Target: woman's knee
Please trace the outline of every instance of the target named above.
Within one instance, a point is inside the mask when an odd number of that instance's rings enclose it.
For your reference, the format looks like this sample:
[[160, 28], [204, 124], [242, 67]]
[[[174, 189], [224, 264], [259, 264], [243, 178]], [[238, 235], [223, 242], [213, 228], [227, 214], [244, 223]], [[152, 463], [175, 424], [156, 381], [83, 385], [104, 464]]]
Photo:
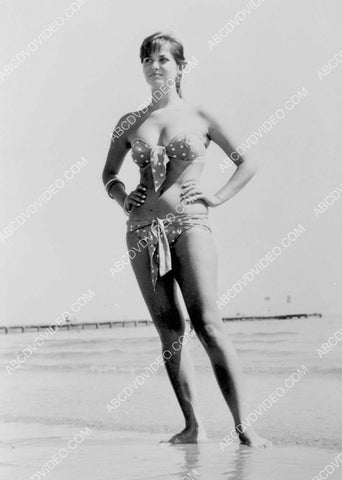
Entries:
[[162, 344], [164, 348], [171, 348], [175, 349], [179, 348], [179, 345], [182, 345], [182, 342], [185, 335], [185, 321], [184, 323], [180, 323], [174, 326], [166, 326], [158, 329], [159, 336]]
[[223, 334], [222, 322], [220, 318], [216, 309], [211, 309], [207, 310], [197, 311], [195, 316], [191, 319], [196, 332], [201, 342], [210, 345], [216, 344], [220, 342], [222, 338]]
[[203, 326], [203, 327], [197, 334], [202, 344], [204, 344], [209, 347], [219, 346], [223, 338], [223, 334], [222, 329], [217, 325], [210, 324]]

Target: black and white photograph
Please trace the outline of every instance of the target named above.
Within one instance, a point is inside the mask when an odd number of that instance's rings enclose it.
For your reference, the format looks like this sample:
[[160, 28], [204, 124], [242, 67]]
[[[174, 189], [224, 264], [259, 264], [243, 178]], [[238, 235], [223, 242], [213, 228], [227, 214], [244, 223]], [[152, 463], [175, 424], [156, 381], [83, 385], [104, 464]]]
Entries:
[[9, 480], [336, 480], [342, 479], [342, 61], [342, 4], [337, 0], [324, 1], [234, 0], [121, 2], [117, 0], [0, 0], [0, 39], [1, 191], [0, 410], [0, 479]]

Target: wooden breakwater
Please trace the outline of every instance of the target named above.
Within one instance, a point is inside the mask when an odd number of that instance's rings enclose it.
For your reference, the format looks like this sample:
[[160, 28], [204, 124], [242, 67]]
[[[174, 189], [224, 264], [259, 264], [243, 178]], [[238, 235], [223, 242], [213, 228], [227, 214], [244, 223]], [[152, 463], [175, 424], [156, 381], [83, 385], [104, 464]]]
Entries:
[[319, 313], [313, 313], [309, 314], [305, 313], [302, 313], [298, 314], [289, 314], [279, 315], [257, 316], [247, 316], [225, 317], [221, 318], [224, 322], [227, 321], [256, 320], [271, 320], [269, 319], [275, 320], [273, 319], [280, 320], [298, 318], [303, 318], [316, 317], [321, 318], [323, 314]]
[[[152, 320], [129, 320], [125, 321], [114, 321], [92, 322], [73, 323], [69, 322], [59, 325], [56, 324], [30, 325], [0, 326], [0, 334], [16, 333], [39, 332], [48, 330], [52, 331], [63, 330], [84, 330], [110, 328], [148, 326], [153, 324]], [[321, 313], [302, 313], [298, 314], [275, 315], [261, 316], [247, 316], [225, 317], [222, 318], [223, 322], [232, 321], [241, 321], [270, 320], [283, 320], [297, 318], [322, 317]]]

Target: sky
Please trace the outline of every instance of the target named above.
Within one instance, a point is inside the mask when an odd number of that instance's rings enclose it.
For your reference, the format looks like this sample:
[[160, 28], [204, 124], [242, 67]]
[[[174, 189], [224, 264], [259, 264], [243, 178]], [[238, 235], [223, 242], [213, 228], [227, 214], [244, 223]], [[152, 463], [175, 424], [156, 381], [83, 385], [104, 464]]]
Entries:
[[[248, 185], [229, 201], [208, 211], [219, 260], [218, 299], [229, 299], [219, 307], [223, 316], [312, 312], [341, 313], [342, 177], [341, 155], [342, 147], [342, 64], [341, 5], [338, 0], [305, 0], [301, 2], [273, 0], [233, 1], [133, 1], [129, 3], [105, 0], [51, 1], [1, 0], [0, 34], [0, 91], [1, 107], [0, 244], [1, 254], [0, 325], [50, 323], [73, 308], [78, 322], [150, 318], [129, 264], [113, 276], [111, 269], [127, 251], [125, 240], [126, 217], [120, 207], [106, 193], [101, 179], [113, 129], [120, 117], [148, 100], [150, 91], [142, 72], [139, 51], [143, 38], [157, 31], [171, 31], [183, 42], [186, 59], [196, 58], [199, 62], [184, 79], [182, 87], [185, 101], [203, 106], [224, 126], [234, 146], [245, 145], [245, 156], [254, 158], [258, 164], [258, 172]], [[214, 193], [228, 181], [235, 167], [222, 167], [228, 156], [211, 141], [200, 185]], [[139, 173], [129, 151], [119, 175], [130, 192], [139, 182]]]

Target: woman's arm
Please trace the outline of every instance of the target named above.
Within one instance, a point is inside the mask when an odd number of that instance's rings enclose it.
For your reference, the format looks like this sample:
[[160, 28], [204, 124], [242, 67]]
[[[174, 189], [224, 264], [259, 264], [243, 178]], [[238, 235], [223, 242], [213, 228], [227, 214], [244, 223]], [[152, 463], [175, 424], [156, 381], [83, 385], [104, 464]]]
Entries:
[[[124, 159], [131, 147], [127, 137], [127, 130], [121, 130], [124, 133], [120, 136], [116, 134], [112, 136], [111, 142], [106, 161], [102, 175], [102, 180], [105, 186], [111, 179], [116, 178], [121, 168]], [[121, 207], [123, 207], [125, 199], [127, 195], [124, 184], [120, 182], [114, 182], [109, 184], [108, 192], [112, 198], [113, 198], [118, 202]], [[129, 114], [125, 114], [118, 122], [114, 130], [114, 134], [116, 132], [116, 128], [121, 126], [123, 122]]]
[[203, 199], [210, 206], [214, 207], [220, 205], [228, 200], [238, 193], [251, 179], [255, 174], [257, 170], [257, 166], [255, 161], [251, 159], [246, 159], [240, 156], [234, 149], [229, 140], [228, 135], [223, 126], [209, 114], [201, 108], [198, 112], [206, 121], [208, 125], [208, 132], [211, 139], [213, 141], [227, 154], [230, 159], [237, 167], [234, 173], [225, 185], [215, 194], [205, 194], [194, 191], [194, 182], [188, 182], [183, 185], [184, 189], [183, 192], [182, 199], [188, 198], [195, 195], [197, 199]]
[[228, 135], [223, 126], [219, 124], [217, 120], [206, 114], [209, 124], [209, 137], [227, 154], [230, 159], [237, 167], [234, 173], [228, 181], [215, 195], [221, 204], [225, 202], [239, 192], [251, 179], [255, 174], [257, 170], [257, 166], [255, 160], [243, 158], [234, 149], [229, 140]]
[[251, 179], [255, 174], [257, 170], [257, 166], [255, 162], [249, 159], [248, 160], [244, 159], [240, 161], [241, 157], [238, 158], [240, 159], [236, 160], [231, 159], [237, 166], [237, 168], [226, 184], [215, 194], [219, 201], [219, 205], [225, 202], [231, 198], [241, 190]]

